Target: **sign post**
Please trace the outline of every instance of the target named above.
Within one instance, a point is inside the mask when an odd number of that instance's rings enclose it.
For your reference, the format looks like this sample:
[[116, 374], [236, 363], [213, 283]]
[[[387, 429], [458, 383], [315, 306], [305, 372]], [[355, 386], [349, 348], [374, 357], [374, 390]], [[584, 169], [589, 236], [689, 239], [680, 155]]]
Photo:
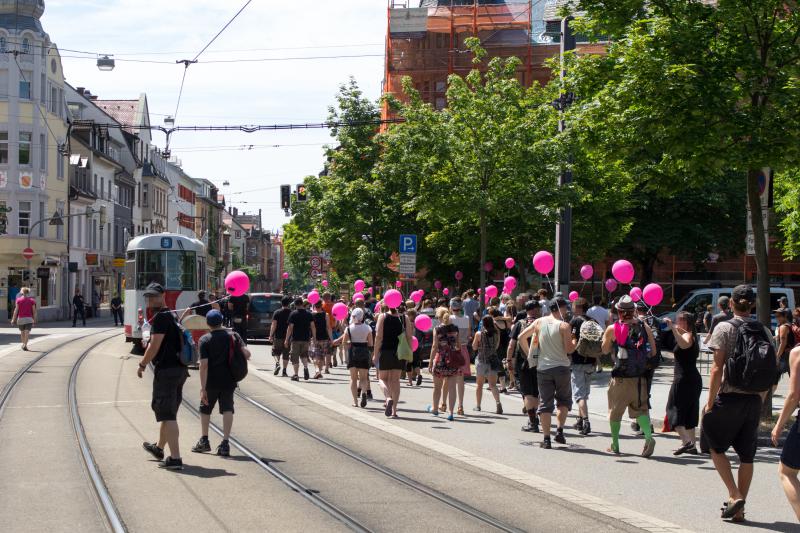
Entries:
[[412, 276], [416, 273], [417, 249], [417, 235], [401, 235], [399, 242], [399, 266], [398, 271], [401, 275]]

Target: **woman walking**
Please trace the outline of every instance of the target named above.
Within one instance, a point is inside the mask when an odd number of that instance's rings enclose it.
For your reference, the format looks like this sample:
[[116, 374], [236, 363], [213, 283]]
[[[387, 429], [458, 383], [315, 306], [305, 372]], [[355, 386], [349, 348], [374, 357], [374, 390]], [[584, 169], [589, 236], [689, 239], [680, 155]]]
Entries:
[[[800, 482], [797, 477], [800, 470], [800, 420], [800, 414], [798, 414], [790, 430], [784, 445], [780, 459], [779, 474], [784, 491], [797, 518], [800, 522]], [[789, 393], [785, 399], [783, 408], [771, 435], [773, 445], [778, 446], [780, 437], [784, 430], [786, 423], [791, 417], [792, 412], [800, 406], [800, 345], [791, 350], [789, 357], [790, 375]]]
[[383, 311], [377, 321], [375, 345], [373, 356], [373, 362], [378, 366], [379, 382], [385, 398], [385, 413], [387, 417], [397, 418], [397, 408], [400, 392], [400, 377], [404, 362], [399, 360], [397, 353], [400, 335], [405, 335], [409, 346], [411, 345], [411, 327], [407, 327], [407, 321], [398, 309], [390, 309], [385, 304], [381, 307]]
[[674, 353], [675, 366], [674, 371], [674, 380], [668, 396], [667, 411], [667, 416], [670, 426], [680, 435], [683, 445], [672, 453], [676, 456], [686, 453], [694, 455], [698, 454], [696, 446], [696, 428], [699, 422], [700, 398], [702, 387], [702, 379], [696, 364], [699, 354], [699, 345], [695, 329], [695, 317], [687, 312], [680, 312], [676, 318], [676, 324], [666, 318], [666, 324], [673, 333], [677, 344]]
[[330, 322], [327, 315], [323, 309], [323, 301], [318, 301], [314, 306], [314, 311], [312, 315], [313, 322], [315, 326], [315, 336], [313, 340], [312, 358], [318, 370], [313, 379], [323, 379], [323, 369], [325, 374], [331, 373], [325, 363], [330, 362], [331, 353], [332, 331]]
[[27, 351], [27, 346], [32, 328], [35, 323], [36, 313], [37, 312], [35, 299], [29, 296], [30, 289], [24, 286], [21, 290], [20, 295], [15, 302], [15, 308], [13, 312], [11, 323], [18, 325], [20, 332], [22, 346], [22, 350]]
[[483, 318], [481, 323], [482, 327], [475, 335], [473, 342], [473, 349], [476, 354], [476, 411], [481, 411], [481, 405], [484, 381], [488, 380], [489, 390], [494, 398], [496, 405], [496, 413], [502, 415], [503, 411], [497, 388], [497, 378], [501, 365], [500, 360], [497, 355], [497, 351], [500, 344], [500, 333], [492, 316], [488, 315]]
[[353, 399], [353, 407], [359, 406], [359, 392], [361, 396], [360, 405], [363, 409], [367, 404], [367, 392], [369, 384], [370, 350], [374, 346], [372, 330], [368, 325], [364, 324], [364, 311], [360, 309], [354, 309], [351, 316], [351, 324], [345, 329], [343, 340], [344, 351], [348, 354], [347, 365], [350, 375], [350, 388]]
[[436, 318], [439, 324], [434, 331], [433, 346], [431, 352], [428, 369], [433, 375], [434, 382], [432, 403], [427, 410], [436, 417], [440, 414], [437, 408], [443, 391], [446, 385], [446, 394], [449, 401], [449, 421], [454, 420], [454, 410], [456, 398], [457, 379], [463, 365], [461, 346], [459, 340], [459, 328], [452, 323], [450, 312], [446, 307], [437, 309]]

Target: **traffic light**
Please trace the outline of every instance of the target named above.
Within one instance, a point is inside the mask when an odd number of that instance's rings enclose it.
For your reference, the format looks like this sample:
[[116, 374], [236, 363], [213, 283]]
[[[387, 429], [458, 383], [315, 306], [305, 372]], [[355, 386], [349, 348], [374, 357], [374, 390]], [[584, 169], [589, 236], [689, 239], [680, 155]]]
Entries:
[[297, 201], [300, 202], [306, 202], [307, 200], [307, 189], [305, 185], [303, 184], [298, 184], [296, 189], [297, 193]]
[[280, 190], [280, 201], [281, 209], [285, 210], [290, 209], [291, 205], [291, 185], [281, 185]]

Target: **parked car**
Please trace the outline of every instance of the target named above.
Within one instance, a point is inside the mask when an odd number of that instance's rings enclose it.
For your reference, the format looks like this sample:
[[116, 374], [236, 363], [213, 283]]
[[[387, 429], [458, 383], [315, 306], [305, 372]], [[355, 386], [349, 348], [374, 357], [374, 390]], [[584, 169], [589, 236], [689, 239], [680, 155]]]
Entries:
[[272, 293], [250, 293], [250, 305], [248, 310], [247, 325], [247, 337], [255, 339], [261, 338], [266, 339], [269, 335], [273, 314], [281, 308], [281, 304], [282, 294]]

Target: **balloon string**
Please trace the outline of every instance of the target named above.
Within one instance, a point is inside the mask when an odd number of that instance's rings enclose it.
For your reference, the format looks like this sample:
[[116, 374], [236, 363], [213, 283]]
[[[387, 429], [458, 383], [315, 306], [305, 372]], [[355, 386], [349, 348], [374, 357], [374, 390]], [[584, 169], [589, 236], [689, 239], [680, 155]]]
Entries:
[[[184, 308], [171, 310], [170, 309], [164, 310], [159, 311], [153, 315], [154, 317], [159, 314], [164, 313], [174, 313], [178, 314], [190, 310], [194, 310], [207, 305], [210, 305], [221, 302], [229, 297], [225, 296], [216, 300], [205, 303], [198, 306]], [[149, 324], [149, 322], [145, 317], [142, 323]]]
[[550, 286], [551, 291], [555, 296], [555, 289], [549, 277], [549, 274], [545, 274], [546, 279], [549, 286]]

